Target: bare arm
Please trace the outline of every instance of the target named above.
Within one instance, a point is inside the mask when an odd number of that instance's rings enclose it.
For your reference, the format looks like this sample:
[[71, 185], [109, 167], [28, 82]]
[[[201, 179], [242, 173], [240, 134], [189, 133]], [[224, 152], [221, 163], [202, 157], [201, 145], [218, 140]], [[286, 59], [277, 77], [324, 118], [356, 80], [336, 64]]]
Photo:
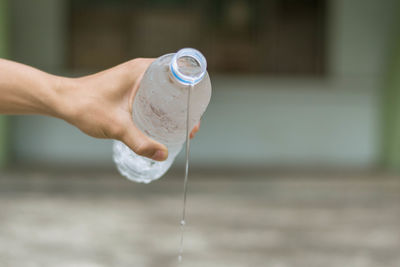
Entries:
[[38, 114], [56, 116], [60, 115], [56, 109], [57, 105], [57, 90], [56, 86], [58, 81], [57, 77], [40, 71], [25, 65], [6, 60], [0, 59], [0, 113], [5, 114]]
[[[142, 133], [134, 124], [131, 117], [132, 103], [144, 72], [154, 59], [135, 59], [112, 68], [95, 74], [78, 78], [68, 78], [52, 75], [22, 64], [0, 59], [0, 114], [38, 114], [56, 117], [64, 120], [75, 126], [88, 135], [98, 138], [110, 138], [120, 140], [126, 144], [138, 154], [157, 160], [165, 160], [168, 154], [167, 147], [151, 139]], [[192, 131], [192, 137], [198, 130], [198, 126]]]

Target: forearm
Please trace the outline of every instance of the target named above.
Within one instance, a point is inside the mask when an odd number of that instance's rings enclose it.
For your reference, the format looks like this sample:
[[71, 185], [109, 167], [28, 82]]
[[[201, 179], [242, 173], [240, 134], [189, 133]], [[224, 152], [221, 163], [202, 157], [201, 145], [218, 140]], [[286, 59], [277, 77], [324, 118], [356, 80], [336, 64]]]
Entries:
[[0, 59], [0, 114], [37, 114], [61, 117], [61, 112], [59, 104], [59, 96], [62, 90], [59, 85], [66, 83], [61, 81], [63, 78], [46, 73], [34, 68], [25, 65], [2, 59]]

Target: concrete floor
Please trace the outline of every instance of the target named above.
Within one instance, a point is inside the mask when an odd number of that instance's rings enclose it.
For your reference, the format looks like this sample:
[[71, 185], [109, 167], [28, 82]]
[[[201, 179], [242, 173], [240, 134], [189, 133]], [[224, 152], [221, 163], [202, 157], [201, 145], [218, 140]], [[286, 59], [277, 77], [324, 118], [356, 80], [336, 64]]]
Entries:
[[191, 174], [189, 182], [187, 229], [185, 236], [185, 251], [182, 264], [178, 264], [179, 226], [182, 196], [182, 185], [180, 175], [171, 174], [150, 185], [141, 185], [130, 182], [114, 174], [101, 173], [61, 174], [57, 172], [31, 172], [0, 172], [0, 266], [25, 267], [162, 267], [182, 266], [203, 267], [239, 266], [304, 267], [370, 267], [400, 267], [400, 178], [380, 175], [334, 175], [234, 174]]

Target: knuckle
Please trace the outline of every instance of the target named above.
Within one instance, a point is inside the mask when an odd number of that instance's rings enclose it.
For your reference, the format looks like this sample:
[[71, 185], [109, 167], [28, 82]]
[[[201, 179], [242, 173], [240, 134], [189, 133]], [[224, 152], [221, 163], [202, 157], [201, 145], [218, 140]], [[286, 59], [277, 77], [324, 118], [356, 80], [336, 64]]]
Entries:
[[145, 58], [136, 58], [130, 61], [134, 64], [139, 64], [145, 61]]
[[144, 156], [150, 156], [152, 155], [152, 151], [150, 147], [144, 143], [139, 143], [135, 145], [134, 146], [133, 150], [139, 155]]

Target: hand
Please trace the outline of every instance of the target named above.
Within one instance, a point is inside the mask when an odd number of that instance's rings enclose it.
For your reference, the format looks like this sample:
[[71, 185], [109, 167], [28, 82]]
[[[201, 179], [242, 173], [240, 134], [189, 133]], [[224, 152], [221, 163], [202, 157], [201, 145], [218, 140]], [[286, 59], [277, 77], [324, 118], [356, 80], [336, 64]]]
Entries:
[[[154, 59], [134, 59], [110, 69], [91, 75], [80, 78], [72, 79], [62, 78], [59, 82], [59, 88], [65, 88], [58, 91], [62, 94], [60, 106], [60, 117], [75, 126], [88, 135], [98, 138], [108, 138], [120, 140], [133, 150], [137, 154], [143, 156], [159, 161], [165, 160], [169, 154], [166, 146], [153, 140], [140, 131], [133, 122], [132, 117], [132, 105], [137, 91], [144, 73]], [[190, 139], [199, 131], [200, 123], [195, 126], [190, 135]]]
[[195, 125], [190, 134], [190, 137], [191, 139], [195, 137], [195, 134], [199, 131], [200, 127], [200, 122], [196, 125]]

